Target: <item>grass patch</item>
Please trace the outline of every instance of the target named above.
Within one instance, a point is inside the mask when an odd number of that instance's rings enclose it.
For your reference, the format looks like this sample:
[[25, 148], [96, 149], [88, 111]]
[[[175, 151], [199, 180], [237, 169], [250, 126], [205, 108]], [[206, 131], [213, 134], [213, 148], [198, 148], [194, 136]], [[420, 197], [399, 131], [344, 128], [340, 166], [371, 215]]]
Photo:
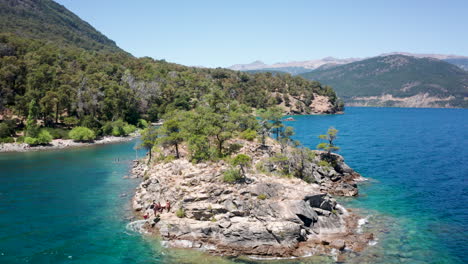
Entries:
[[183, 208], [179, 208], [176, 212], [176, 216], [179, 218], [184, 218], [186, 216], [185, 211]]

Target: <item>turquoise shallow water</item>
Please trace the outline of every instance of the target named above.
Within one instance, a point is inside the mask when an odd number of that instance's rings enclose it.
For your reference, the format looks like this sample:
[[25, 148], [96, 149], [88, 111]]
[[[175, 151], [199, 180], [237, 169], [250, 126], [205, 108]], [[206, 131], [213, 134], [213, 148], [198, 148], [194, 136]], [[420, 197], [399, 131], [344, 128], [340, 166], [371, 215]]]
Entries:
[[[376, 232], [379, 242], [349, 262], [358, 263], [468, 263], [468, 150], [468, 110], [458, 109], [347, 108], [345, 115], [325, 116], [296, 116], [297, 122], [287, 122], [296, 128], [296, 138], [306, 145], [313, 147], [319, 142], [317, 135], [326, 131], [330, 125], [340, 130], [337, 144], [343, 148], [339, 152], [345, 156], [347, 163], [370, 180], [360, 186], [361, 197], [343, 200], [348, 207], [359, 208], [359, 214], [368, 215], [368, 224], [362, 227]], [[244, 260], [230, 260], [209, 257], [192, 251], [164, 251], [154, 243], [126, 230], [125, 225], [131, 221], [130, 198], [138, 181], [123, 178], [128, 172], [131, 160], [135, 158], [134, 142], [59, 151], [7, 154], [0, 154], [0, 263], [213, 263], [252, 262]], [[273, 261], [275, 263], [322, 263], [331, 259], [311, 259]]]

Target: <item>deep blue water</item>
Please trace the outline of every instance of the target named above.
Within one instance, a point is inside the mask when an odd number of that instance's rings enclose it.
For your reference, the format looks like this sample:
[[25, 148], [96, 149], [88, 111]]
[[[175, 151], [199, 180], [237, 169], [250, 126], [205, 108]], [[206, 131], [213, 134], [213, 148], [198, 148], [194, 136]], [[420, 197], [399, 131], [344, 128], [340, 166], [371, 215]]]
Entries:
[[347, 163], [364, 176], [372, 180], [360, 186], [361, 197], [347, 200], [348, 207], [364, 208], [366, 212], [372, 215], [371, 219], [388, 228], [374, 253], [384, 256], [383, 263], [468, 263], [468, 109], [419, 109], [397, 108], [347, 108], [346, 114], [330, 116], [301, 116], [293, 117], [298, 121], [286, 123], [296, 129], [296, 138], [306, 146], [313, 148], [320, 142], [316, 135], [323, 134], [331, 125], [339, 130], [337, 145], [341, 147], [339, 153], [343, 155]]
[[[468, 141], [468, 111], [461, 109], [348, 108], [345, 115], [296, 116], [297, 122], [286, 122], [296, 128], [296, 138], [305, 145], [314, 148], [321, 141], [316, 137], [334, 125], [339, 131], [337, 142], [348, 164], [370, 180], [360, 186], [361, 197], [343, 200], [348, 207], [359, 208], [358, 212], [368, 216], [369, 223], [364, 228], [375, 231], [379, 242], [355, 258], [352, 263], [468, 263]], [[138, 181], [124, 178], [128, 173], [130, 162], [135, 157], [134, 142], [59, 151], [6, 154], [0, 154], [0, 263], [229, 263], [229, 260], [207, 257], [195, 252], [162, 250], [158, 245], [126, 230], [125, 225], [131, 221], [130, 199]], [[295, 263], [322, 262], [312, 258], [279, 262]]]

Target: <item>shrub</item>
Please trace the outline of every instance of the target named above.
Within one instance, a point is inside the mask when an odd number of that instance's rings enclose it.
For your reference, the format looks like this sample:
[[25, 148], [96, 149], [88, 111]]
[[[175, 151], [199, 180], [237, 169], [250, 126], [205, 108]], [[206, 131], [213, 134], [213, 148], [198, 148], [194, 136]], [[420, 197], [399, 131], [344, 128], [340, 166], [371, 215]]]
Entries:
[[136, 129], [136, 127], [127, 123], [120, 119], [119, 120], [105, 123], [103, 127], [102, 126], [102, 131], [104, 135], [121, 136], [126, 136], [131, 133], [133, 133]]
[[0, 138], [6, 138], [11, 136], [12, 132], [9, 125], [5, 123], [0, 123]]
[[38, 145], [38, 141], [37, 138], [29, 137], [25, 137], [24, 139], [24, 143], [25, 143], [32, 146], [34, 145]]
[[319, 166], [325, 167], [329, 168], [327, 167], [331, 167], [330, 163], [324, 160], [320, 160], [318, 163]]
[[256, 197], [261, 200], [265, 200], [267, 197], [267, 195], [263, 194], [261, 194]]
[[76, 126], [79, 122], [79, 120], [75, 117], [65, 117], [63, 121], [65, 125], [69, 127]]
[[21, 136], [16, 139], [16, 143], [24, 143], [25, 139], [25, 137], [23, 136]]
[[86, 127], [94, 130], [95, 131], [99, 131], [101, 128], [101, 123], [91, 116], [88, 115], [83, 117], [80, 123], [80, 126]]
[[179, 208], [176, 212], [176, 216], [180, 218], [184, 218], [186, 216], [185, 211], [183, 208]]
[[0, 138], [0, 143], [13, 143], [16, 141], [11, 137], [3, 137], [5, 138]]
[[112, 130], [111, 135], [114, 136], [118, 137], [119, 136], [124, 136], [125, 134], [125, 129], [124, 131], [123, 127], [118, 126], [114, 126], [113, 128], [112, 126]]
[[123, 128], [125, 136], [126, 135], [128, 135], [136, 131], [137, 127], [136, 129], [136, 126], [128, 124], [126, 124]]
[[225, 171], [224, 170], [223, 177], [223, 181], [229, 183], [234, 183], [242, 179], [243, 178], [239, 170], [233, 169], [229, 169]]
[[148, 123], [147, 121], [143, 119], [139, 119], [137, 125], [138, 127], [144, 129], [148, 127]]
[[42, 129], [42, 131], [41, 129], [37, 138], [38, 138], [39, 145], [40, 144], [47, 144], [51, 142], [53, 138], [47, 130]]
[[58, 128], [47, 128], [44, 130], [47, 130], [53, 138], [54, 139], [68, 139], [68, 137], [69, 131], [64, 129]]
[[48, 131], [44, 129], [41, 129], [38, 134], [37, 137], [26, 137], [23, 141], [29, 145], [43, 145], [47, 144], [51, 142], [53, 138], [52, 137]]
[[69, 132], [69, 137], [74, 140], [83, 142], [84, 141], [93, 141], [96, 137], [95, 133], [91, 129], [84, 127], [76, 127]]
[[256, 131], [251, 129], [248, 129], [244, 131], [240, 134], [240, 137], [243, 139], [247, 139], [245, 140], [251, 141], [255, 140], [256, 136], [257, 138], [257, 133]]

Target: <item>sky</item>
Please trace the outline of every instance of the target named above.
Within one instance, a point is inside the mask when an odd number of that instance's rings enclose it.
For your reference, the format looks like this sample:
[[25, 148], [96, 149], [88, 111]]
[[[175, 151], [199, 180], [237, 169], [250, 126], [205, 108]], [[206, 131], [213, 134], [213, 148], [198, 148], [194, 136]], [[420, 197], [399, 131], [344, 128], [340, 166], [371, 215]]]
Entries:
[[338, 58], [361, 57], [369, 57], [393, 51], [418, 53], [454, 54], [468, 56], [468, 0], [462, 0], [340, 0], [232, 0], [133, 0], [56, 0], [96, 28], [123, 49], [138, 57], [146, 56], [191, 66], [224, 67], [260, 60], [266, 63], [312, 60], [330, 56]]

